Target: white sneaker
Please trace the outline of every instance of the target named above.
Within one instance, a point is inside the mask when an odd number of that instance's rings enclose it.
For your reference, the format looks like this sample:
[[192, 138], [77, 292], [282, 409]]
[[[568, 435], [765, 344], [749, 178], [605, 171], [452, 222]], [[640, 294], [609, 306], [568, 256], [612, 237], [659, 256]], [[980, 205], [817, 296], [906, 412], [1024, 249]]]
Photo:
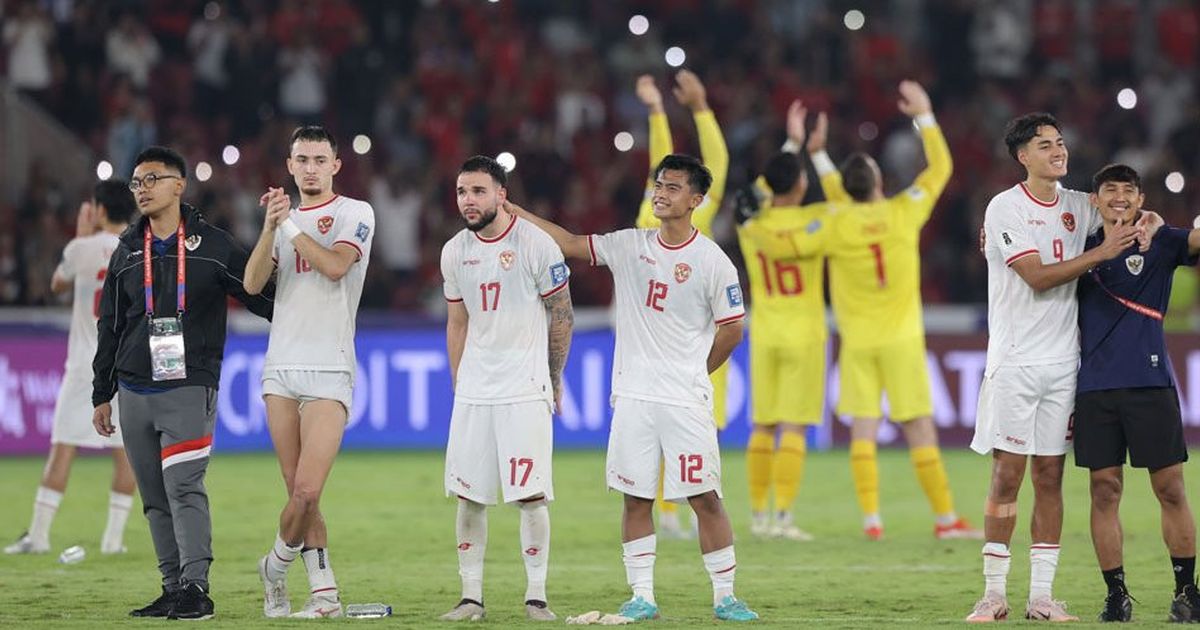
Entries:
[[793, 522], [793, 518], [791, 512], [781, 512], [776, 515], [775, 524], [770, 528], [769, 533], [770, 537], [802, 542], [809, 542], [813, 540], [813, 536], [809, 533], [797, 527]]
[[264, 599], [263, 608], [264, 616], [268, 618], [280, 618], [289, 616], [291, 608], [286, 586], [286, 577], [276, 582], [272, 582], [268, 579], [266, 571], [267, 556], [263, 556], [258, 563], [259, 574], [264, 588]]
[[526, 600], [525, 605], [527, 618], [534, 621], [553, 621], [557, 619], [556, 613], [549, 609], [547, 603], [543, 601], [531, 600]]
[[39, 544], [34, 542], [27, 532], [21, 535], [15, 542], [9, 545], [4, 548], [4, 553], [8, 555], [29, 554], [43, 554], [49, 552], [50, 548], [48, 542]]
[[756, 537], [764, 538], [771, 535], [772, 526], [771, 525], [770, 514], [765, 512], [752, 512], [751, 527], [751, 534]]
[[1005, 597], [988, 591], [974, 606], [972, 611], [964, 620], [970, 623], [981, 623], [1003, 621], [1007, 619], [1010, 609]]
[[305, 605], [301, 610], [290, 615], [291, 618], [313, 619], [322, 618], [337, 618], [343, 616], [343, 610], [338, 595], [333, 595], [320, 594], [310, 596]]
[[485, 619], [485, 610], [481, 603], [468, 599], [464, 598], [450, 611], [440, 616], [438, 620], [447, 621], [479, 621]]
[[101, 555], [107, 555], [122, 554], [127, 553], [127, 548], [123, 545], [110, 546], [102, 545], [101, 548]]

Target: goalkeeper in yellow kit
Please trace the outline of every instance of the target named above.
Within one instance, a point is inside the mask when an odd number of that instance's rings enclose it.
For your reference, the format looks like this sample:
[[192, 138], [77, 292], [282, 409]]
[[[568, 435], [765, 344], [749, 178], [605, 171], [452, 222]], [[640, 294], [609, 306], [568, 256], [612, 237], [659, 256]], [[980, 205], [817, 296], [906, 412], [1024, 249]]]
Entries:
[[873, 159], [862, 153], [853, 154], [842, 164], [839, 177], [825, 177], [836, 173], [830, 160], [813, 159], [826, 196], [833, 207], [827, 226], [831, 300], [841, 342], [839, 359], [840, 393], [838, 414], [852, 418], [850, 455], [853, 480], [864, 519], [864, 531], [869, 539], [882, 538], [883, 525], [879, 512], [879, 480], [876, 450], [877, 434], [882, 415], [881, 398], [886, 391], [891, 419], [902, 427], [916, 474], [936, 516], [935, 535], [939, 538], [982, 538], [982, 534], [956, 515], [933, 421], [920, 292], [919, 236], [952, 172], [952, 160], [944, 137], [935, 120], [928, 95], [918, 83], [904, 80], [900, 85], [899, 111], [913, 118], [922, 138], [927, 165], [911, 186], [893, 197], [883, 197], [881, 172]]
[[[793, 523], [792, 506], [802, 481], [807, 448], [805, 429], [822, 421], [825, 385], [827, 330], [824, 301], [825, 225], [829, 207], [824, 202], [800, 206], [809, 186], [804, 163], [798, 154], [805, 136], [805, 110], [798, 100], [789, 107], [786, 127], [789, 142], [769, 160], [758, 183], [738, 192], [736, 205], [739, 239], [750, 285], [750, 370], [753, 430], [746, 450], [753, 534], [805, 541], [813, 538]], [[828, 119], [821, 113], [806, 146], [816, 160], [824, 155]], [[756, 191], [765, 187], [772, 198], [760, 212]], [[774, 494], [774, 511], [769, 509], [771, 490]]]
[[[729, 163], [728, 150], [714, 114], [708, 104], [704, 85], [694, 73], [688, 70], [681, 70], [676, 74], [673, 92], [679, 103], [691, 110], [698, 133], [702, 160], [714, 178], [705, 198], [692, 214], [693, 225], [705, 236], [713, 238], [712, 223], [724, 197]], [[636, 222], [637, 227], [644, 229], [657, 228], [660, 222], [653, 214], [654, 169], [664, 157], [674, 152], [672, 138], [664, 108], [662, 96], [651, 76], [643, 75], [637, 79], [636, 95], [649, 109], [649, 174], [645, 193]], [[713, 416], [719, 429], [723, 429], [726, 423], [726, 389], [728, 366], [727, 362], [710, 375], [714, 389]], [[664, 537], [691, 538], [692, 531], [681, 526], [675, 504], [661, 500], [660, 486], [660, 517], [659, 526]]]

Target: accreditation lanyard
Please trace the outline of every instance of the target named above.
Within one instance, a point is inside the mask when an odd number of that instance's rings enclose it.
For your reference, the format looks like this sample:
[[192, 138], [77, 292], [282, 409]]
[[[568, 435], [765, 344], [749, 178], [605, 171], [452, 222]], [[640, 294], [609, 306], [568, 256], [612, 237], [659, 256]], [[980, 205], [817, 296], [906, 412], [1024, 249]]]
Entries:
[[1156, 309], [1117, 295], [1112, 291], [1101, 281], [1098, 273], [1094, 269], [1090, 271], [1093, 279], [1111, 298], [1123, 306], [1133, 311], [1155, 320], [1163, 322], [1164, 316], [1162, 312]]
[[[184, 223], [181, 218], [176, 234], [177, 256], [177, 316], [181, 316], [185, 309], [185, 275], [186, 265]], [[153, 278], [151, 257], [152, 251], [151, 247], [152, 233], [148, 224], [144, 232], [144, 255], [143, 259], [145, 304], [145, 311], [147, 316], [153, 318], [154, 314], [153, 287]]]

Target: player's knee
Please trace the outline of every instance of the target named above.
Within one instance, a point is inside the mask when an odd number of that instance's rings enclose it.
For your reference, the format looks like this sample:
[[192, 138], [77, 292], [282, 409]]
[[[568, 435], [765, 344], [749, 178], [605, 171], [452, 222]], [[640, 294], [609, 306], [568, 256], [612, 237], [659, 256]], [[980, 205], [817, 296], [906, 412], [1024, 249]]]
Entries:
[[318, 487], [309, 483], [302, 482], [294, 484], [290, 499], [294, 505], [303, 511], [307, 512], [316, 510], [320, 496], [320, 492]]
[[1153, 490], [1161, 505], [1165, 507], [1179, 507], [1186, 504], [1186, 496], [1185, 489], [1182, 477], [1179, 476], [1153, 483]]
[[710, 491], [703, 494], [688, 498], [689, 503], [698, 516], [717, 516], [723, 512], [723, 507], [721, 501], [715, 492]]
[[1122, 494], [1123, 484], [1119, 477], [1107, 475], [1103, 476], [1093, 475], [1090, 484], [1091, 498], [1094, 507], [1103, 510], [1109, 509], [1118, 505]]
[[654, 500], [628, 495], [624, 495], [624, 509], [626, 513], [632, 515], [651, 514], [653, 509]]

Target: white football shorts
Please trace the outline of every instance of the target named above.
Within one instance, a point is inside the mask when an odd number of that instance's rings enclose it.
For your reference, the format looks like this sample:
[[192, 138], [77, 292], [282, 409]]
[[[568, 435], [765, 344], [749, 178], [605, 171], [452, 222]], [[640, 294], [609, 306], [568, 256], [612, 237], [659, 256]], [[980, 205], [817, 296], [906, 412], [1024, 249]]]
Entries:
[[1022, 455], [1063, 455], [1070, 449], [1078, 366], [1077, 360], [1049, 365], [1000, 367], [985, 375], [979, 393], [975, 432], [970, 448], [985, 455], [995, 449]]
[[108, 437], [102, 436], [97, 432], [92, 423], [94, 409], [91, 402], [92, 384], [90, 372], [73, 373], [69, 371], [64, 374], [56, 402], [50, 443], [92, 448], [123, 448], [123, 440], [119, 423], [119, 407], [116, 396], [112, 401], [112, 422], [117, 432]]
[[711, 410], [665, 404], [624, 397], [615, 397], [606, 461], [608, 487], [628, 495], [653, 500], [657, 495], [660, 473], [663, 480], [663, 496], [665, 500], [681, 503], [692, 497], [714, 490], [722, 497], [720, 459], [716, 428]]
[[353, 376], [348, 372], [340, 371], [282, 370], [271, 370], [263, 371], [261, 389], [263, 396], [270, 394], [299, 401], [301, 408], [305, 403], [315, 400], [333, 400], [341, 403], [349, 416], [353, 402]]
[[547, 501], [553, 501], [552, 468], [553, 438], [551, 407], [545, 399], [525, 402], [490, 405], [479, 405], [454, 402], [450, 425], [445, 464], [445, 491], [447, 496], [457, 496], [486, 505], [494, 505], [501, 501], [507, 503], [544, 495]]

